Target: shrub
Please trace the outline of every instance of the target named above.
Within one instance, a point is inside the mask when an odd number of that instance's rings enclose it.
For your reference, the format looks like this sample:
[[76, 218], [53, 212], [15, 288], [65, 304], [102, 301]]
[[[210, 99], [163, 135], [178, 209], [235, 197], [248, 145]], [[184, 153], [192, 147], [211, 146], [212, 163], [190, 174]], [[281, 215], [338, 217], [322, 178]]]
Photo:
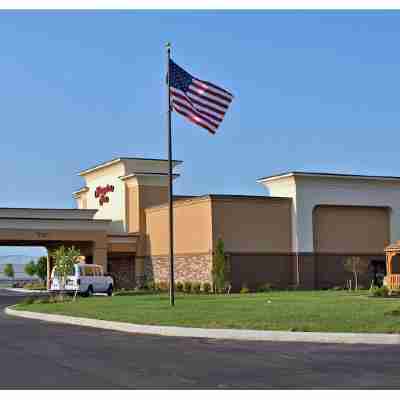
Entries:
[[32, 282], [24, 285], [25, 290], [26, 289], [33, 290], [46, 290], [46, 285], [41, 282]]
[[216, 243], [216, 247], [214, 253], [213, 264], [211, 274], [212, 272], [213, 288], [215, 293], [227, 292], [227, 288], [230, 284], [231, 270], [230, 262], [225, 253], [225, 247], [223, 239], [219, 237]]
[[387, 287], [385, 286], [381, 286], [383, 287], [371, 287], [370, 292], [371, 296], [376, 297], [388, 297], [389, 295], [389, 291]]
[[30, 297], [23, 299], [19, 304], [25, 305], [29, 305], [34, 303], [35, 299], [34, 297]]
[[395, 310], [388, 311], [383, 314], [386, 316], [392, 316], [399, 317], [400, 315], [400, 309], [393, 309]]
[[201, 283], [199, 282], [194, 282], [192, 286], [192, 291], [197, 294], [199, 294], [201, 291]]
[[48, 303], [56, 303], [57, 301], [57, 297], [55, 296], [50, 296], [48, 299]]
[[142, 290], [155, 291], [157, 287], [157, 286], [153, 279], [146, 279], [146, 277], [143, 281], [138, 284], [137, 284], [136, 288]]
[[146, 285], [148, 290], [153, 292], [156, 291], [156, 285], [154, 281], [152, 280], [148, 280]]
[[176, 289], [178, 292], [182, 292], [184, 287], [183, 283], [178, 281], [177, 283], [176, 281]]
[[72, 302], [73, 296], [66, 296], [62, 293], [60, 293], [55, 296], [54, 297], [53, 301], [56, 303]]
[[42, 304], [57, 303], [68, 302], [73, 301], [71, 297], [64, 296], [60, 294], [56, 294], [58, 295], [54, 295], [43, 297], [38, 298], [33, 297], [29, 297], [25, 299], [21, 302], [19, 304], [25, 305], [36, 304]]
[[138, 283], [135, 288], [141, 290], [148, 290], [149, 288], [149, 286], [147, 281], [143, 281], [143, 282]]
[[274, 286], [268, 283], [264, 283], [266, 284], [261, 285], [257, 288], [257, 292], [268, 292], [275, 289]]
[[184, 282], [184, 292], [186, 293], [190, 293], [192, 289], [192, 282], [188, 281]]
[[241, 294], [245, 294], [250, 293], [250, 289], [248, 287], [246, 283], [243, 283], [243, 284], [240, 291]]
[[159, 284], [158, 282], [154, 282], [154, 290], [153, 288], [154, 293], [159, 293], [161, 291], [160, 288]]
[[48, 297], [49, 298], [42, 298], [41, 301], [43, 303], [59, 303], [70, 302], [74, 299], [73, 296], [66, 296], [61, 293], [60, 294], [56, 294]]
[[162, 292], [168, 292], [169, 287], [169, 283], [166, 281], [161, 281], [159, 282], [158, 282], [157, 286], [159, 291]]
[[211, 284], [208, 282], [204, 282], [202, 288], [203, 288], [203, 292], [207, 294], [211, 292]]
[[38, 298], [34, 300], [33, 304], [44, 304], [49, 303], [49, 302], [48, 298]]
[[148, 290], [144, 289], [126, 290], [121, 290], [123, 289], [116, 291], [112, 294], [115, 296], [132, 296], [144, 294], [148, 294]]

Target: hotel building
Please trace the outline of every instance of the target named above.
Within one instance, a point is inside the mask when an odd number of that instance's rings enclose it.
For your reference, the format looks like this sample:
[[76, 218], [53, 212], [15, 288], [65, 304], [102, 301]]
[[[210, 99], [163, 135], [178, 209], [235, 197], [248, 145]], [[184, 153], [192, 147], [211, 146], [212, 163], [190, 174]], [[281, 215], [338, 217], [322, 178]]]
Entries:
[[[400, 177], [352, 175], [320, 173], [291, 172], [263, 178], [256, 181], [266, 188], [266, 196], [221, 195], [211, 194], [200, 196], [174, 196], [175, 281], [210, 281], [214, 250], [219, 237], [224, 241], [227, 261], [230, 265], [232, 288], [238, 291], [243, 284], [252, 287], [267, 283], [277, 287], [327, 288], [343, 284], [352, 274], [344, 268], [347, 257], [358, 256], [369, 266], [361, 278], [363, 284], [368, 286], [377, 270], [385, 268], [384, 248], [390, 243], [400, 239]], [[44, 246], [50, 251], [63, 244], [78, 246], [88, 262], [100, 264], [115, 277], [117, 286], [131, 288], [147, 280], [168, 281], [168, 160], [126, 157], [112, 160], [82, 171], [83, 187], [73, 194], [77, 203], [77, 209], [32, 209], [0, 208], [0, 245]], [[174, 168], [180, 165], [182, 161], [174, 161]]]

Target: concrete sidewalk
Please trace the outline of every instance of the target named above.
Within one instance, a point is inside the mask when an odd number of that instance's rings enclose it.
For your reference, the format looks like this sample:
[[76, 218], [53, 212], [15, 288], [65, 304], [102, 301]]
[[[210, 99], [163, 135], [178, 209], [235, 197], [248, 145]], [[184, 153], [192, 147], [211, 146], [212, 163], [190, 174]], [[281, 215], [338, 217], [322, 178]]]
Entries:
[[4, 312], [9, 315], [46, 321], [48, 322], [68, 324], [88, 327], [112, 330], [129, 333], [180, 337], [201, 338], [222, 339], [226, 340], [259, 341], [304, 342], [323, 343], [358, 344], [400, 344], [400, 334], [347, 333], [309, 332], [268, 331], [256, 330], [222, 329], [189, 328], [185, 327], [147, 325], [142, 325], [120, 322], [108, 321], [51, 314], [38, 313], [26, 311], [18, 311], [8, 306]]

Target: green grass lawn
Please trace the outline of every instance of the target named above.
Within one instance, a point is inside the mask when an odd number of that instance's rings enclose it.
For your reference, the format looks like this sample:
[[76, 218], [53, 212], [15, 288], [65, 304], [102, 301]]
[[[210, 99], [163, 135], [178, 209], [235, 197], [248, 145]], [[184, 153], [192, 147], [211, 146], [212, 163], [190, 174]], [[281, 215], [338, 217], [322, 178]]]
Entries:
[[146, 295], [80, 298], [73, 302], [50, 304], [17, 305], [17, 309], [32, 311], [144, 324], [220, 328], [308, 331], [343, 332], [375, 332], [400, 333], [400, 315], [390, 314], [394, 310], [400, 310], [400, 298], [370, 298], [367, 292], [351, 293], [343, 291], [280, 291], [267, 293], [240, 295], [177, 295], [175, 308], [170, 307], [168, 295]]

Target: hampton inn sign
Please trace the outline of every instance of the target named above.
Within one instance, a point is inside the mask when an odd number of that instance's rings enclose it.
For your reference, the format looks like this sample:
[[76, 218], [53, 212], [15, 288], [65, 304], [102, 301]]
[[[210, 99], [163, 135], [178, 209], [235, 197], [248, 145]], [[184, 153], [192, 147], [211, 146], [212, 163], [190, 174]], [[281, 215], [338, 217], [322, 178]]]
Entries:
[[99, 186], [97, 186], [95, 190], [94, 196], [99, 199], [99, 203], [101, 207], [104, 203], [108, 203], [109, 202], [109, 198], [107, 195], [108, 193], [113, 192], [114, 192], [114, 186], [112, 185], [107, 184], [105, 187]]
[[[210, 281], [215, 247], [218, 237], [223, 239], [228, 262], [231, 268], [232, 290], [238, 290], [244, 282], [250, 287], [267, 283], [279, 287], [298, 285], [307, 288], [320, 288], [341, 285], [349, 278], [344, 268], [345, 259], [353, 254], [361, 257], [371, 266], [364, 280], [368, 283], [379, 265], [384, 267], [384, 247], [400, 238], [400, 177], [350, 175], [322, 173], [291, 172], [262, 178], [257, 181], [267, 189], [266, 196], [209, 194], [202, 196], [174, 196], [175, 277], [177, 281]], [[158, 281], [168, 281], [168, 160], [124, 157], [114, 159], [85, 170], [78, 174], [84, 179], [84, 186], [73, 194], [77, 202], [77, 209], [42, 209], [0, 208], [0, 245], [41, 245], [51, 251], [62, 244], [78, 246], [88, 262], [102, 264], [115, 278], [118, 287], [131, 287], [147, 279]], [[175, 169], [182, 161], [173, 161]]]

